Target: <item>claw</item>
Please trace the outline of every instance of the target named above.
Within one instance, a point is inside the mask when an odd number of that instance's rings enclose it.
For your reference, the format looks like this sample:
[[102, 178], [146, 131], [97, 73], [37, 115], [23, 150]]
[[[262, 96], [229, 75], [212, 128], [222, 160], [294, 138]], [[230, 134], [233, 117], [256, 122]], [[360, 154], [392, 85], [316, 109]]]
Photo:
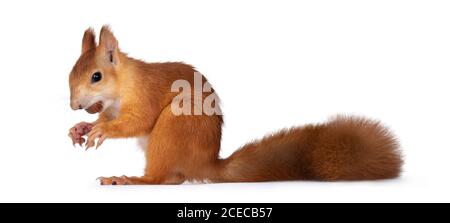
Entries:
[[68, 135], [71, 139], [74, 147], [75, 147], [75, 143], [76, 143], [74, 139], [75, 138], [73, 138], [71, 133], [68, 134]]
[[[87, 151], [90, 148], [95, 146], [96, 150], [104, 142], [107, 137], [103, 132], [103, 130], [101, 126], [97, 126], [97, 125], [93, 127], [88, 126], [87, 128], [92, 129], [85, 135], [87, 136], [87, 140], [85, 144], [85, 147]], [[83, 143], [84, 143], [85, 139], [81, 137], [80, 141]], [[96, 141], [97, 137], [99, 139]]]
[[97, 150], [99, 146], [102, 145], [103, 142], [105, 141], [106, 137], [102, 135], [101, 135], [97, 142], [96, 148]]
[[99, 181], [100, 181], [100, 185], [103, 185], [103, 180], [106, 178], [102, 177], [98, 177], [98, 178], [95, 179]]
[[86, 152], [89, 148], [93, 147], [89, 144], [86, 144], [85, 150]]

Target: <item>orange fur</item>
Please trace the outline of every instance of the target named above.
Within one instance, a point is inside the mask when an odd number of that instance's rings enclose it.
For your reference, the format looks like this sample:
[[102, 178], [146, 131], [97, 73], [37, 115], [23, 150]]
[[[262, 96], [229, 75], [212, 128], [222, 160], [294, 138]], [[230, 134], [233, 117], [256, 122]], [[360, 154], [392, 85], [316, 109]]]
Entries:
[[[143, 177], [119, 177], [101, 178], [101, 184], [178, 184], [188, 180], [194, 180], [218, 182], [248, 182], [286, 180], [369, 180], [393, 178], [399, 176], [402, 161], [397, 142], [387, 129], [377, 122], [357, 117], [337, 117], [324, 124], [303, 126], [284, 130], [244, 146], [226, 159], [219, 159], [222, 122], [222, 115], [183, 115], [177, 116], [172, 113], [170, 105], [176, 93], [170, 91], [172, 83], [176, 80], [186, 80], [193, 85], [195, 68], [182, 63], [147, 63], [129, 57], [119, 50], [117, 41], [109, 28], [105, 26], [101, 30], [99, 46], [96, 46], [94, 32], [90, 28], [85, 32], [82, 43], [82, 54], [75, 65], [70, 75], [71, 105], [73, 109], [86, 108], [94, 102], [100, 101], [105, 106], [97, 121], [83, 131], [71, 131], [70, 135], [77, 143], [82, 135], [88, 134], [87, 148], [95, 144], [95, 139], [99, 138], [98, 146], [107, 138], [141, 137], [147, 140], [145, 151], [147, 164]], [[103, 73], [103, 79], [97, 83], [91, 83], [91, 75], [97, 71]], [[212, 93], [203, 93], [203, 99]], [[203, 77], [203, 84], [207, 80]], [[79, 127], [86, 124], [80, 123]]]

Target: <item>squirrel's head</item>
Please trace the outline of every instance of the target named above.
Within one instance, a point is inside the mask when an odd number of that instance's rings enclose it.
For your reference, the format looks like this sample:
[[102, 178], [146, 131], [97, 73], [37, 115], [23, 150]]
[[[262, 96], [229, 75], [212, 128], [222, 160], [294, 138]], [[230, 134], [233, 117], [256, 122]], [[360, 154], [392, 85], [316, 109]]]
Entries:
[[119, 82], [118, 83], [117, 71], [120, 66], [120, 52], [118, 47], [118, 43], [108, 26], [103, 26], [101, 30], [99, 44], [96, 43], [94, 31], [90, 28], [85, 31], [82, 41], [82, 46], [81, 55], [75, 64], [70, 74], [69, 80], [70, 90], [71, 108], [75, 110], [80, 109], [84, 109], [90, 113], [95, 113], [103, 111], [113, 104], [118, 97], [117, 91]]

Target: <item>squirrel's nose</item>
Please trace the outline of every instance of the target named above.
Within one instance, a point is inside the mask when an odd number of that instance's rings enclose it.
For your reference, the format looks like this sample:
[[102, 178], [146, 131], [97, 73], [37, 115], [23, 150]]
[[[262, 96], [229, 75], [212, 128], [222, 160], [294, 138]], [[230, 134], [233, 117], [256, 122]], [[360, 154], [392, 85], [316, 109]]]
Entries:
[[75, 101], [72, 101], [71, 104], [71, 108], [74, 110], [82, 109], [82, 105], [79, 103]]

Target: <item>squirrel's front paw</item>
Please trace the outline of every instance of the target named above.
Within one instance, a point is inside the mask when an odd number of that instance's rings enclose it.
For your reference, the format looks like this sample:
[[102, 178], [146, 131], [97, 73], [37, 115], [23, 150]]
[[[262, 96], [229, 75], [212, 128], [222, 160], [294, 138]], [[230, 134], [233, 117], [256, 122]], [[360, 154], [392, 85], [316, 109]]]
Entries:
[[72, 139], [73, 145], [78, 144], [81, 146], [85, 141], [86, 140], [82, 137], [85, 135], [90, 132], [93, 126], [93, 124], [85, 122], [81, 122], [77, 124], [70, 129], [69, 132], [68, 136]]
[[103, 123], [99, 123], [98, 125], [97, 123], [87, 135], [87, 141], [85, 145], [86, 145], [86, 150], [94, 146], [95, 145], [95, 141], [98, 137], [98, 139], [96, 147], [97, 149], [104, 141], [104, 140], [108, 138], [108, 137], [105, 131], [105, 124]]

